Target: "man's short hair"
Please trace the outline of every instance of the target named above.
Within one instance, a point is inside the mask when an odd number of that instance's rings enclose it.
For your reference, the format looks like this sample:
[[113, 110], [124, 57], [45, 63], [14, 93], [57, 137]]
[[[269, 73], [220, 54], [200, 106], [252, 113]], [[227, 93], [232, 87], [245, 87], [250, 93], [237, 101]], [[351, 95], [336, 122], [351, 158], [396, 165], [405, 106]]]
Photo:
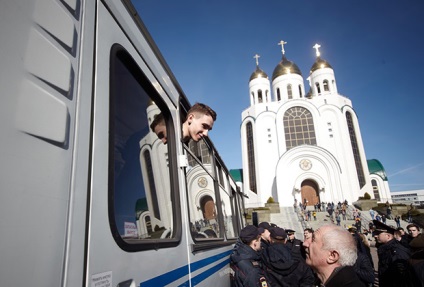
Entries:
[[253, 240], [257, 239], [264, 231], [264, 229], [259, 227], [259, 228], [253, 225], [247, 225], [247, 226], [243, 228], [240, 232], [239, 236], [242, 242], [246, 244], [250, 244]]
[[304, 231], [308, 231], [309, 233], [313, 233], [314, 232], [312, 228], [308, 228], [304, 229]]
[[323, 246], [322, 247], [323, 250], [336, 250], [339, 254], [339, 263], [343, 266], [352, 266], [355, 264], [357, 257], [357, 249], [356, 245], [355, 240], [351, 234], [346, 230], [342, 227], [328, 224], [330, 225], [325, 225], [319, 228], [327, 226], [329, 227], [322, 235]]
[[258, 227], [260, 227], [264, 229], [267, 229], [268, 231], [272, 228], [270, 224], [267, 222], [263, 222], [259, 223]]
[[215, 111], [207, 105], [205, 104], [199, 103], [195, 103], [189, 110], [187, 113], [187, 118], [190, 114], [194, 113], [198, 113], [207, 115], [211, 116], [214, 121], [216, 121], [217, 115]]
[[150, 126], [151, 130], [154, 132], [155, 127], [159, 124], [164, 125], [165, 125], [165, 119], [162, 113], [158, 113], [160, 114], [155, 115], [153, 120]]

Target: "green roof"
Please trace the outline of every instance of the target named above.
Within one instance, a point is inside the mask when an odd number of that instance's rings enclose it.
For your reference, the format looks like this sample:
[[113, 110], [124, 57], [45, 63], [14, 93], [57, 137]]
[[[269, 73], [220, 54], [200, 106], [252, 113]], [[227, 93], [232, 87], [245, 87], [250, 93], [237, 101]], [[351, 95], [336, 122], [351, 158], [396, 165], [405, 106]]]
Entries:
[[243, 170], [241, 169], [234, 169], [230, 170], [230, 173], [233, 178], [236, 182], [243, 182]]
[[388, 179], [385, 171], [383, 166], [380, 161], [379, 161], [375, 159], [370, 159], [372, 160], [367, 160], [368, 167], [370, 174], [375, 174], [379, 176], [385, 181], [389, 180]]

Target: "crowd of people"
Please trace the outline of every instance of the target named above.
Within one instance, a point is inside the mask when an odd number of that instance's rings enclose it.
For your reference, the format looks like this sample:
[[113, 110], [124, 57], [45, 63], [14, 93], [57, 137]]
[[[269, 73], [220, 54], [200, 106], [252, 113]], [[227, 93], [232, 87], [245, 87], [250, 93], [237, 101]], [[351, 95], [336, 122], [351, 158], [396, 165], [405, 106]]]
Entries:
[[[336, 286], [375, 286], [375, 281], [380, 286], [424, 286], [424, 235], [420, 233], [420, 227], [412, 223], [407, 226], [407, 233], [401, 228], [394, 228], [374, 219], [371, 228], [365, 234], [354, 226], [347, 228], [341, 227], [334, 223], [326, 223], [314, 231], [310, 228], [305, 228], [303, 242], [295, 237], [295, 231], [291, 229], [285, 229], [268, 222], [262, 222], [257, 226], [249, 225], [241, 230], [239, 239], [230, 257], [231, 262], [233, 286], [323, 286], [327, 287]], [[378, 266], [374, 266], [370, 250], [370, 239], [366, 236], [371, 234], [377, 248], [378, 260]]]

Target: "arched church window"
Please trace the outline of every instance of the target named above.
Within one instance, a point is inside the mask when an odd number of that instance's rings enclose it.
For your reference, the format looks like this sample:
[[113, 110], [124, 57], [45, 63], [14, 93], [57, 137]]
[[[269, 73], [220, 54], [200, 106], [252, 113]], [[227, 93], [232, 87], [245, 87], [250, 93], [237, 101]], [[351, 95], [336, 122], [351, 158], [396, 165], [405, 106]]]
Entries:
[[255, 159], [254, 155], [255, 153], [254, 148], [252, 123], [248, 122], [246, 125], [246, 131], [247, 149], [248, 163], [249, 183], [249, 187], [251, 191], [255, 193], [257, 192], [256, 185], [256, 178], [255, 163]]
[[314, 128], [314, 124], [312, 115], [308, 109], [299, 106], [288, 109], [285, 113], [283, 119], [287, 150], [297, 146], [305, 144], [312, 145], [317, 145], [316, 136]]
[[325, 91], [329, 91], [329, 85], [328, 80], [324, 80], [323, 83], [324, 92]]
[[374, 198], [379, 201], [380, 199], [380, 197], [378, 185], [376, 180], [374, 179], [371, 181], [374, 195]]
[[320, 86], [319, 83], [315, 83], [316, 89], [317, 89], [317, 93], [318, 95], [321, 94]]
[[262, 90], [258, 90], [258, 103], [262, 103], [263, 101]]
[[252, 102], [252, 104], [255, 104], [255, 99], [253, 91], [251, 94]]
[[301, 85], [298, 86], [300, 98], [304, 97], [303, 96], [302, 92], [302, 88]]
[[359, 184], [361, 189], [365, 184], [365, 177], [361, 158], [358, 144], [354, 125], [351, 113], [347, 111], [346, 116], [349, 134], [351, 142], [352, 150], [355, 162]]
[[288, 99], [292, 99], [293, 98], [292, 93], [292, 85], [290, 84], [288, 85], [287, 86]]
[[281, 99], [280, 90], [281, 89], [277, 88], [277, 101], [280, 101]]

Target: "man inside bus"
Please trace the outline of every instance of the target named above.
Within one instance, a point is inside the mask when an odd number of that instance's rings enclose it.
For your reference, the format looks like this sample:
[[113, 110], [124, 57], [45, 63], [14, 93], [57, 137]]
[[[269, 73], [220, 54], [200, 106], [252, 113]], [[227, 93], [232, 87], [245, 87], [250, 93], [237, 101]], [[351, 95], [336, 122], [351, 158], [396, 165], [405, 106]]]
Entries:
[[182, 126], [183, 136], [182, 141], [186, 143], [191, 139], [196, 142], [208, 135], [208, 131], [212, 130], [213, 124], [217, 117], [216, 112], [206, 105], [201, 103], [196, 103], [191, 107], [187, 113], [186, 119]]
[[[186, 143], [191, 139], [196, 142], [202, 138], [208, 135], [208, 131], [212, 130], [213, 124], [216, 119], [216, 112], [206, 105], [201, 103], [197, 103], [189, 109], [187, 114], [186, 119], [182, 126], [183, 136], [182, 141]], [[167, 144], [167, 134], [166, 125], [164, 117], [162, 113], [156, 115], [150, 126], [151, 129], [158, 137], [163, 143], [163, 144]]]
[[167, 134], [166, 125], [164, 117], [162, 113], [155, 115], [153, 120], [150, 126], [151, 129], [163, 143], [163, 144], [167, 144]]

